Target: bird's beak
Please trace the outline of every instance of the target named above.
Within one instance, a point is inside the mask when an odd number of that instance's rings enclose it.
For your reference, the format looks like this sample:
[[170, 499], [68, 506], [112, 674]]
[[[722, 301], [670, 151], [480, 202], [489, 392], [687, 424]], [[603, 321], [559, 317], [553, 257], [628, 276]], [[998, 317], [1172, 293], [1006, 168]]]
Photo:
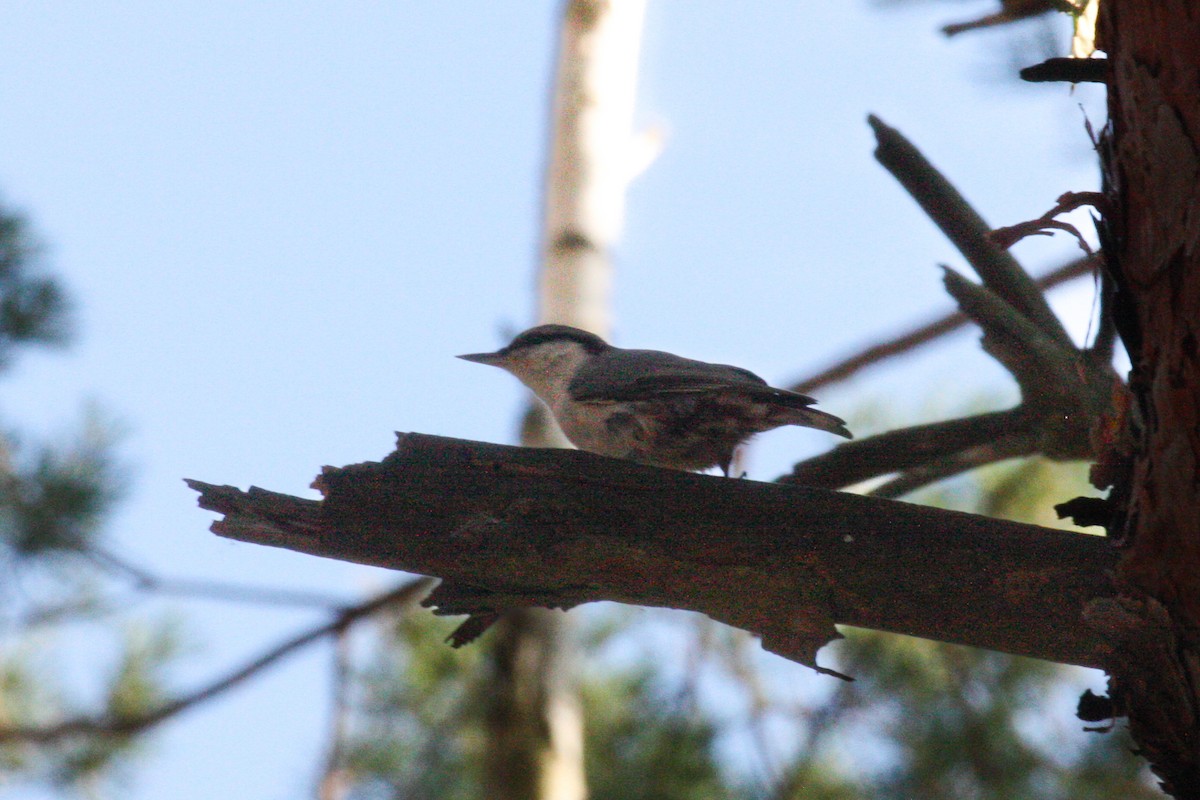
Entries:
[[501, 366], [505, 358], [500, 352], [492, 352], [490, 353], [482, 353], [459, 355], [458, 358], [476, 363], [497, 366]]

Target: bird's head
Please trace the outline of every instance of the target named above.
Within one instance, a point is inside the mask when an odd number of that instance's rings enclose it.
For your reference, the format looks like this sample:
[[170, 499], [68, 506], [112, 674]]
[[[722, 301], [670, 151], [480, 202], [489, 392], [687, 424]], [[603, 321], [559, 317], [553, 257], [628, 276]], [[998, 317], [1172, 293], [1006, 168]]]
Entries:
[[563, 392], [582, 364], [592, 357], [609, 349], [609, 345], [596, 335], [573, 327], [561, 325], [542, 325], [527, 330], [515, 337], [509, 345], [495, 352], [460, 355], [461, 359], [502, 368], [517, 377], [547, 403]]

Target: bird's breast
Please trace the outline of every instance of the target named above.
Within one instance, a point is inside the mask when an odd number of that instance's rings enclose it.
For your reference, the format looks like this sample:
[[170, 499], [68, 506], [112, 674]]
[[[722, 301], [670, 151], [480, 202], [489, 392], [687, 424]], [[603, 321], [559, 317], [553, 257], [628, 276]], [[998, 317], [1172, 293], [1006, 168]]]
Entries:
[[629, 458], [644, 446], [646, 432], [624, 402], [583, 402], [566, 400], [551, 405], [551, 409], [563, 433], [576, 447], [589, 452], [621, 458]]

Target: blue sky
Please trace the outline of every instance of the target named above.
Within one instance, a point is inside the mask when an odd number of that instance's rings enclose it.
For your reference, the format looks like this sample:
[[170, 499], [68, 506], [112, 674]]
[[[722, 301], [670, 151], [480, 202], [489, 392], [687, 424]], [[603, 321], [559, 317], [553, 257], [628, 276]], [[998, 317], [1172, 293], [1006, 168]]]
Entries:
[[[162, 573], [314, 589], [352, 597], [393, 579], [382, 572], [214, 538], [181, 477], [303, 494], [320, 466], [378, 459], [390, 449], [396, 429], [511, 442], [522, 395], [512, 378], [451, 357], [498, 346], [503, 333], [531, 323], [542, 163], [558, 4], [544, 1], [498, 4], [128, 3], [100, 8], [53, 4], [14, 5], [0, 28], [0, 190], [6, 203], [28, 212], [79, 306], [79, 340], [69, 352], [26, 356], [0, 388], [7, 423], [52, 436], [71, 429], [88, 401], [116, 416], [128, 431], [120, 451], [131, 472], [129, 496], [109, 526], [113, 548]], [[1097, 187], [1078, 104], [1102, 120], [1095, 95], [1004, 80], [1011, 32], [945, 40], [936, 29], [993, 5], [688, 1], [650, 4], [639, 119], [667, 130], [666, 150], [631, 189], [625, 237], [617, 253], [615, 340], [743, 366], [784, 383], [947, 305], [936, 264], [962, 262], [871, 156], [870, 111], [909, 135], [995, 225], [1039, 216], [1061, 192]], [[162, 728], [129, 796], [284, 798], [308, 792], [324, 732], [329, 653], [318, 647], [255, 683]], [[919, 357], [821, 394], [822, 406], [843, 416], [870, 402], [910, 414], [1011, 390], [968, 333]], [[150, 608], [177, 615], [197, 646], [176, 680], [184, 688], [312, 621], [305, 613], [174, 602]], [[770, 433], [750, 461], [751, 477], [767, 479], [832, 443], [815, 431]], [[1062, 236], [1019, 246], [1018, 255], [1042, 269], [1078, 253]], [[1085, 284], [1064, 299], [1081, 329], [1092, 295]]]

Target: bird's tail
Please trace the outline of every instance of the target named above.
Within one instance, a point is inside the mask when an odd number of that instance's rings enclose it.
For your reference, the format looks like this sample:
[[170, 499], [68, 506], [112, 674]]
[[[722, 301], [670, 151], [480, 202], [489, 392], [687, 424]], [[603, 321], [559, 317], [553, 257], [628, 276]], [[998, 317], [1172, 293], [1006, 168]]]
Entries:
[[771, 403], [775, 411], [771, 420], [778, 425], [796, 425], [826, 431], [850, 439], [854, 438], [844, 420], [834, 415], [809, 407], [817, 401], [806, 395], [772, 387], [767, 390], [769, 394], [762, 397]]
[[812, 408], [792, 408], [781, 409], [777, 418], [781, 424], [803, 426], [825, 431], [841, 436], [852, 440], [853, 436], [846, 426], [845, 421], [834, 415]]

